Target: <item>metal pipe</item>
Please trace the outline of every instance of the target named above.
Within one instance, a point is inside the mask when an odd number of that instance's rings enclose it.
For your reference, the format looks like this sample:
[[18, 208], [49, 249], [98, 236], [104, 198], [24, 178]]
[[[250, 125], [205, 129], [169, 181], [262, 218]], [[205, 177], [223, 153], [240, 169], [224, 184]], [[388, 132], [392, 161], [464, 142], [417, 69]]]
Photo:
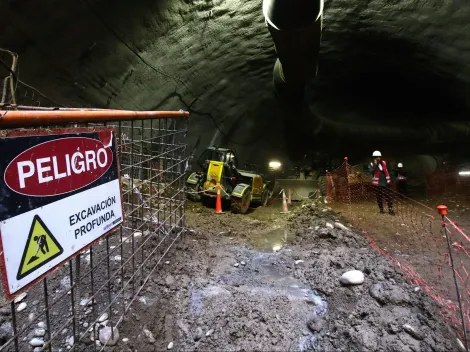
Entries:
[[30, 106], [26, 105], [10, 104], [6, 103], [2, 104], [0, 102], [0, 107], [7, 108], [5, 109], [20, 110], [35, 110], [42, 111], [40, 110], [47, 111], [124, 111], [122, 110], [116, 109], [112, 109], [90, 108], [80, 108], [58, 107], [52, 107]]
[[189, 112], [181, 110], [179, 111], [92, 111], [28, 111], [10, 111], [0, 110], [0, 127], [4, 128], [58, 125], [69, 123], [92, 123], [108, 121], [136, 120], [141, 119], [157, 119], [166, 118], [185, 117], [189, 116]]

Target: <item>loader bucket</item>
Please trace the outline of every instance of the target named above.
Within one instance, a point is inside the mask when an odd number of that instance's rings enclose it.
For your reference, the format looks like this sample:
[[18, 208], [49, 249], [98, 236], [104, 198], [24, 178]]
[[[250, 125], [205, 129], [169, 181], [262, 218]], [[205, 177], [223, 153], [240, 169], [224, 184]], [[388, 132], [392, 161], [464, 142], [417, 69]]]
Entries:
[[284, 189], [287, 195], [288, 190], [291, 189], [292, 199], [294, 201], [306, 200], [307, 199], [317, 192], [318, 186], [318, 180], [286, 179], [276, 179], [274, 189], [274, 195]]

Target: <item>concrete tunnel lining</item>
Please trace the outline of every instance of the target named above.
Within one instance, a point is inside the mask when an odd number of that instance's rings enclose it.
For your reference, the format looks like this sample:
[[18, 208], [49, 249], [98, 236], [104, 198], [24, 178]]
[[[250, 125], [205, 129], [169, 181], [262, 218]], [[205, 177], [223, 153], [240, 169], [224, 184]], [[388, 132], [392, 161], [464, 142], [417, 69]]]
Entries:
[[[217, 144], [239, 147], [241, 156], [258, 154], [254, 163], [265, 160], [264, 149], [286, 150], [282, 128], [269, 131], [272, 137], [258, 131], [281, 124], [286, 117], [279, 113], [271, 91], [271, 72], [275, 57], [273, 46], [265, 27], [261, 5], [255, 2], [220, 1], [215, 5], [202, 1], [192, 3], [164, 1], [142, 2], [138, 5], [100, 1], [89, 3], [98, 17], [82, 2], [58, 7], [51, 1], [40, 5], [29, 2], [2, 3], [2, 12], [10, 14], [3, 24], [2, 43], [20, 54], [21, 76], [64, 105], [168, 110], [191, 107], [193, 115], [189, 139], [191, 145], [200, 134], [204, 138], [198, 153], [210, 142], [216, 130], [213, 119], [220, 125], [224, 120], [224, 129]], [[324, 116], [335, 121], [363, 118], [370, 124], [379, 126], [385, 118], [394, 121], [415, 121], [410, 128], [419, 128], [421, 119], [441, 120], [450, 113], [456, 121], [464, 119], [468, 111], [467, 84], [469, 77], [465, 51], [460, 56], [456, 51], [465, 47], [467, 31], [460, 30], [469, 11], [468, 6], [439, 6], [431, 2], [419, 5], [409, 2], [399, 2], [382, 6], [380, 1], [351, 3], [346, 9], [342, 3], [326, 1], [323, 35], [318, 76], [307, 91], [308, 101]], [[145, 65], [107, 29], [99, 17], [126, 43], [148, 61], [154, 63], [160, 74]], [[406, 80], [397, 80], [397, 71], [409, 76]], [[329, 139], [327, 135], [316, 148], [321, 148]], [[370, 97], [379, 105], [371, 110]], [[415, 104], [406, 97], [415, 97], [419, 103]], [[41, 31], [33, 30], [41, 22]], [[404, 114], [415, 106], [412, 114]], [[386, 114], [394, 106], [396, 111]], [[303, 142], [306, 148], [311, 142]], [[421, 72], [417, 77], [413, 72]]]

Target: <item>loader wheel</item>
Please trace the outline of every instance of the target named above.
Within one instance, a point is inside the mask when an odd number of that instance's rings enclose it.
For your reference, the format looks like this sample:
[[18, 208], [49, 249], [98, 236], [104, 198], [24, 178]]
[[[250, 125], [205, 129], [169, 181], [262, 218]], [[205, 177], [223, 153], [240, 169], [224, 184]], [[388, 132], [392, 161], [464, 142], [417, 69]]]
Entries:
[[188, 199], [194, 202], [198, 202], [201, 201], [201, 195], [202, 194], [196, 193], [200, 191], [200, 182], [195, 183], [194, 185], [186, 183], [186, 195]]
[[241, 199], [237, 198], [232, 198], [231, 208], [231, 212], [235, 214], [244, 214], [248, 211], [251, 201], [251, 197], [252, 193], [250, 189], [249, 189], [244, 192], [244, 193]]
[[265, 207], [267, 204], [272, 195], [272, 193], [266, 188], [263, 192], [261, 199], [261, 206]]

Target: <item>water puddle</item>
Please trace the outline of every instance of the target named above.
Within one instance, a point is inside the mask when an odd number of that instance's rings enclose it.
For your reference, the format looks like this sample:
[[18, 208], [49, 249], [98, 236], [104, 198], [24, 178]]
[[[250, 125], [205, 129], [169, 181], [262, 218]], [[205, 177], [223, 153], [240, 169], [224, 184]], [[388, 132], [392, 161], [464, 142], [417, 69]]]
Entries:
[[249, 241], [252, 246], [257, 249], [264, 252], [272, 252], [278, 251], [282, 248], [289, 242], [293, 241], [294, 237], [287, 229], [283, 228], [276, 228], [276, 229], [266, 233], [257, 234], [251, 235]]
[[[217, 284], [209, 286], [195, 288], [191, 289], [189, 306], [190, 314], [197, 316], [201, 316], [213, 314], [235, 300], [239, 304], [254, 304], [260, 310], [274, 308], [268, 303], [279, 297], [287, 298], [279, 308], [279, 314], [283, 314], [292, 330], [298, 332], [295, 350], [300, 352], [314, 350], [316, 335], [309, 330], [307, 323], [313, 316], [321, 317], [326, 316], [328, 309], [327, 301], [319, 293], [292, 276], [288, 273], [279, 258], [284, 254], [278, 250], [291, 240], [291, 236], [282, 227], [263, 235], [256, 236], [251, 239], [258, 250], [248, 250], [246, 268], [250, 270], [238, 270], [227, 272], [218, 277]], [[232, 287], [236, 287], [236, 295], [232, 293]]]

